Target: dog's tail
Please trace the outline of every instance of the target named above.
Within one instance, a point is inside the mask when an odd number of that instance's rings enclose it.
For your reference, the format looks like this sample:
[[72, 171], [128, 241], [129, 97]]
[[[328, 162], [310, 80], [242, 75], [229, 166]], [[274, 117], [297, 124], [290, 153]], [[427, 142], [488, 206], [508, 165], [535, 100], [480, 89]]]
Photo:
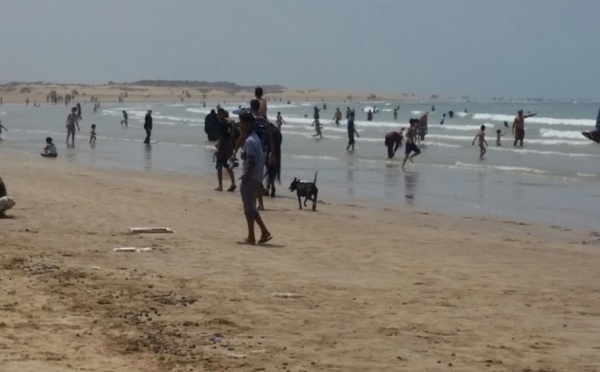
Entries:
[[317, 176], [318, 172], [315, 172], [315, 176], [313, 184], [314, 182], [315, 186], [317, 181]]

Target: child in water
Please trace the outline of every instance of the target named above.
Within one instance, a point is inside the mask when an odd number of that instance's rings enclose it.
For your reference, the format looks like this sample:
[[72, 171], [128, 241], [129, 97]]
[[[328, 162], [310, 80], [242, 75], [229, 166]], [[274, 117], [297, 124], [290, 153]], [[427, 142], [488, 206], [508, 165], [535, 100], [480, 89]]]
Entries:
[[472, 144], [473, 145], [475, 144], [475, 140], [479, 139], [480, 155], [480, 159], [483, 159], [483, 157], [487, 151], [484, 145], [489, 146], [486, 140], [485, 139], [485, 129], [486, 129], [485, 125], [482, 125], [480, 131], [475, 137]]
[[497, 137], [496, 144], [497, 146], [501, 146], [501, 137], [505, 135], [499, 128], [496, 132], [497, 133]]
[[53, 143], [53, 139], [51, 137], [47, 137], [46, 140], [46, 145], [41, 156], [45, 157], [56, 158], [57, 156], [57, 152], [56, 147]]
[[96, 125], [94, 124], [93, 123], [91, 127], [90, 140], [90, 144], [95, 144], [96, 140]]

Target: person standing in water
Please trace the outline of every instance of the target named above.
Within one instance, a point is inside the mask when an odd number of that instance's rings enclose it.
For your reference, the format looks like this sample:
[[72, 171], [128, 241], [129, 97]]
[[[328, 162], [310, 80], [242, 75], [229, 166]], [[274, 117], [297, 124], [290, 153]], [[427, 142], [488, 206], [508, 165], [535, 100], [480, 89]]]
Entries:
[[258, 86], [255, 90], [255, 97], [260, 103], [260, 108], [258, 111], [258, 115], [264, 117], [262, 118], [267, 119], [267, 102], [263, 97], [263, 88]]
[[315, 126], [316, 134], [315, 133], [314, 137], [320, 136], [318, 137], [322, 138], [321, 125], [319, 119], [320, 119], [319, 110], [317, 106], [314, 107], [314, 112], [313, 116], [314, 120], [311, 126]]
[[75, 129], [76, 127], [78, 132], [80, 130], [78, 122], [77, 110], [75, 106], [71, 110], [71, 112], [66, 119], [67, 137], [66, 143], [69, 144], [69, 139], [71, 136], [72, 142], [72, 144], [74, 147]]
[[388, 154], [388, 158], [391, 159], [393, 158], [398, 148], [402, 145], [403, 139], [402, 128], [400, 131], [396, 132], [390, 132], [386, 134], [384, 143], [387, 148]]
[[522, 148], [525, 134], [525, 130], [524, 126], [525, 124], [524, 120], [527, 118], [532, 117], [536, 115], [535, 113], [533, 114], [523, 115], [523, 111], [521, 108], [518, 112], [513, 122], [512, 128], [512, 132], [514, 135], [514, 146], [516, 147], [519, 141]]
[[122, 128], [123, 126], [128, 127], [128, 115], [126, 111], [124, 109], [122, 112], [123, 120], [122, 119], [121, 123]]
[[418, 119], [410, 119], [410, 126], [407, 130], [405, 135], [406, 139], [405, 152], [405, 157], [403, 161], [402, 167], [404, 170], [407, 160], [409, 160], [412, 162], [413, 158], [419, 155], [421, 151], [417, 146], [415, 142], [416, 133], [416, 129], [418, 121]]
[[146, 132], [146, 137], [144, 143], [145, 144], [150, 144], [151, 136], [153, 125], [153, 120], [151, 114], [152, 114], [152, 110], [148, 110], [146, 115], [145, 118], [144, 124], [144, 128]]
[[0, 140], [2, 140], [2, 130], [8, 131], [8, 129], [1, 124], [1, 120], [0, 122]]
[[372, 121], [373, 119], [373, 111], [370, 109], [369, 108], [367, 115], [367, 121]]
[[354, 147], [355, 143], [354, 134], [358, 137], [360, 137], [358, 133], [355, 128], [354, 119], [354, 115], [352, 112], [349, 116], [347, 123], [347, 128], [349, 141], [346, 150], [349, 151], [351, 147], [351, 150], [354, 151]]
[[281, 112], [278, 112], [277, 114], [276, 121], [277, 129], [280, 130], [283, 124], [287, 124], [284, 120], [281, 115]]
[[77, 118], [80, 120], [82, 120], [82, 109], [80, 103], [77, 103], [76, 108], [77, 106]]
[[340, 121], [342, 118], [342, 114], [339, 108], [337, 108], [335, 113], [333, 119], [336, 125], [339, 126]]
[[399, 110], [396, 108], [394, 108], [393, 113], [394, 120], [397, 120], [398, 116], [397, 111]]
[[484, 145], [489, 146], [486, 140], [485, 139], [485, 129], [486, 129], [485, 125], [481, 125], [480, 131], [475, 137], [472, 143], [472, 145], [474, 145], [476, 140], [479, 139], [480, 157], [482, 160], [484, 156], [487, 151]]

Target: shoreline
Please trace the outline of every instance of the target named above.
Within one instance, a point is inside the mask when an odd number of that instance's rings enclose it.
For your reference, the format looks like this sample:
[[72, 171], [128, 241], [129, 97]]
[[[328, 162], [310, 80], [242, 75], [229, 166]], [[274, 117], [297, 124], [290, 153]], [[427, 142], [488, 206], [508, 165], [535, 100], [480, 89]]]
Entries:
[[[599, 319], [597, 289], [600, 239], [597, 234], [540, 226], [513, 221], [466, 218], [409, 211], [405, 208], [366, 208], [320, 203], [316, 212], [297, 210], [295, 200], [266, 199], [265, 221], [275, 237], [269, 246], [248, 247], [234, 244], [246, 234], [239, 194], [213, 193], [209, 178], [164, 172], [155, 173], [88, 167], [58, 161], [6, 154], [1, 175], [17, 204], [10, 214], [16, 218], [0, 220], [0, 240], [3, 246], [0, 275], [5, 291], [2, 345], [10, 357], [0, 361], [3, 370], [75, 371], [80, 368], [153, 371], [172, 370], [279, 369], [327, 371], [399, 370], [437, 370], [442, 367], [466, 371], [480, 371], [491, 365], [497, 371], [556, 369], [562, 371], [586, 371], [600, 366]], [[128, 226], [170, 226], [176, 233], [167, 235], [127, 235]], [[113, 247], [151, 247], [152, 252], [118, 254]], [[284, 299], [273, 296], [277, 292], [290, 292], [301, 297]]]

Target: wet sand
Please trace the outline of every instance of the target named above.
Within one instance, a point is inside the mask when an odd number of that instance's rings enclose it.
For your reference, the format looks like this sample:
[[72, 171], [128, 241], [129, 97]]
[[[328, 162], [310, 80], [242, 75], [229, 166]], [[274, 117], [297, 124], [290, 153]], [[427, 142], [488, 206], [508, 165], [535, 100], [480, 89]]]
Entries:
[[[434, 213], [418, 213], [403, 207], [386, 208], [364, 205], [319, 204], [317, 213], [297, 210], [296, 200], [285, 198], [268, 199], [263, 217], [275, 237], [268, 245], [252, 247], [235, 244], [246, 235], [239, 194], [214, 192], [217, 180], [173, 173], [147, 173], [78, 166], [59, 158], [55, 160], [3, 153], [0, 173], [17, 204], [10, 219], [0, 220], [0, 278], [2, 285], [0, 336], [1, 371], [260, 371], [588, 371], [600, 370], [600, 273], [600, 235], [591, 232], [524, 224], [517, 221], [452, 217]], [[134, 226], [169, 226], [175, 234], [129, 235], [127, 229]], [[152, 247], [152, 252], [113, 252], [113, 247]], [[279, 292], [299, 295], [293, 298], [274, 297]]]

